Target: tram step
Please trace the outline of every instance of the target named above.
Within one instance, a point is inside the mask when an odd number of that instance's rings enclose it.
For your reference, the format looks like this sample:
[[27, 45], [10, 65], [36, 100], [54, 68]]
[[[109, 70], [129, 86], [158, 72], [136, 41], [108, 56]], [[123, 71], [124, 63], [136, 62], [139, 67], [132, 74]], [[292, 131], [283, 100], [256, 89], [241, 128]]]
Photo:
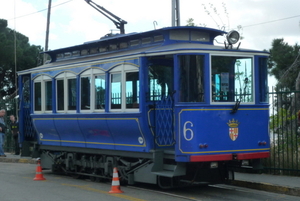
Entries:
[[169, 177], [173, 177], [174, 176], [174, 172], [173, 171], [169, 171], [165, 170], [166, 171], [152, 172], [152, 173], [159, 176]]
[[178, 163], [177, 165], [169, 165], [165, 164], [163, 165], [163, 169], [158, 171], [154, 171], [151, 173], [161, 176], [169, 177], [180, 176], [185, 175], [186, 171], [185, 170], [185, 164]]

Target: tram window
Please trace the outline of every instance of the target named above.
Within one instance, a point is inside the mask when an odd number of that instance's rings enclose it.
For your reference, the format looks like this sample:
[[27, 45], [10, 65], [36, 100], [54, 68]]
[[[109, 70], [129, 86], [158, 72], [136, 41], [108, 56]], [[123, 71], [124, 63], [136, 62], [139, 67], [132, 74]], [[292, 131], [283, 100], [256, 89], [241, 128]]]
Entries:
[[109, 46], [109, 50], [112, 51], [113, 50], [117, 50], [118, 49], [118, 45], [116, 44], [110, 44]]
[[98, 51], [98, 48], [91, 48], [90, 50], [90, 54], [94, 54], [98, 53], [99, 49]]
[[267, 58], [259, 58], [259, 74], [260, 88], [259, 86], [260, 94], [260, 102], [268, 102], [268, 75], [267, 62]]
[[80, 53], [82, 56], [87, 55], [89, 54], [89, 50], [85, 49], [80, 51], [82, 52]]
[[57, 80], [57, 109], [60, 110], [64, 110], [64, 80]]
[[34, 85], [34, 110], [37, 111], [41, 111], [42, 107], [41, 108], [42, 103], [41, 90], [41, 82], [35, 82]]
[[121, 43], [120, 44], [120, 49], [123, 49], [128, 47], [128, 43], [127, 42], [123, 42]]
[[45, 100], [46, 110], [52, 110], [52, 81], [46, 81], [45, 84]]
[[169, 95], [169, 94], [173, 93], [173, 58], [157, 57], [153, 57], [155, 58], [149, 58], [149, 66], [148, 81], [149, 87], [148, 85], [149, 91], [148, 100], [151, 101], [161, 100], [163, 96], [164, 97]]
[[138, 108], [139, 106], [139, 73], [137, 72], [127, 72], [126, 75], [126, 108]]
[[68, 110], [75, 110], [76, 108], [77, 103], [76, 88], [76, 79], [74, 78], [75, 79], [70, 79], [66, 80], [68, 81], [68, 88], [67, 86], [68, 92]]
[[81, 101], [81, 110], [89, 110], [91, 105], [90, 104], [90, 100], [91, 84], [91, 78], [89, 77], [82, 77], [81, 80], [81, 84], [80, 82], [81, 88], [81, 97], [80, 95]]
[[105, 75], [96, 75], [95, 78], [95, 109], [104, 109], [105, 107]]
[[183, 40], [188, 41], [189, 39], [189, 31], [187, 30], [171, 30], [170, 33], [170, 39], [173, 40]]
[[152, 42], [152, 38], [150, 37], [146, 37], [148, 38], [142, 38], [142, 44], [148, 44]]
[[156, 35], [158, 36], [154, 36], [154, 42], [160, 42], [164, 40], [164, 39], [163, 35]]
[[125, 112], [128, 111], [135, 111], [134, 108], [138, 108], [139, 98], [139, 77], [138, 68], [133, 65], [123, 64], [117, 66], [110, 71], [110, 107], [111, 111]]
[[252, 67], [253, 63], [252, 58], [238, 57], [214, 56], [212, 56], [211, 73], [212, 93], [211, 91], [212, 97], [212, 102], [233, 102], [237, 101], [244, 102], [253, 102], [253, 74]]
[[99, 50], [100, 54], [102, 52], [104, 52], [108, 51], [108, 47], [100, 47]]
[[204, 102], [204, 56], [202, 55], [181, 55], [180, 57], [179, 55], [180, 67], [180, 102]]
[[205, 32], [195, 31], [191, 31], [191, 40], [194, 41], [198, 41], [209, 42], [210, 39], [209, 34], [210, 33]]
[[122, 97], [122, 92], [121, 73], [116, 73], [118, 74], [112, 74], [111, 77], [111, 109], [121, 109]]
[[131, 40], [130, 42], [130, 46], [136, 46], [140, 44], [140, 40]]
[[28, 103], [30, 100], [30, 93], [31, 95], [30, 91], [30, 87], [29, 84], [30, 80], [29, 77], [23, 77], [23, 90], [22, 88], [23, 92], [23, 100]]

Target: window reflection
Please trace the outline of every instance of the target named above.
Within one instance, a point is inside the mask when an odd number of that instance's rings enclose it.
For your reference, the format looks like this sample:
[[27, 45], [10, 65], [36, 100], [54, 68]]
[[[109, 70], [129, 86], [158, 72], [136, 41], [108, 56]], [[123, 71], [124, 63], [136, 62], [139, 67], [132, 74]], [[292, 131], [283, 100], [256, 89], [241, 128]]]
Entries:
[[73, 79], [68, 79], [68, 110], [76, 110], [77, 101], [76, 90], [76, 80], [75, 78]]
[[91, 80], [91, 78], [89, 77], [82, 77], [81, 80], [81, 84], [80, 82], [81, 88], [81, 110], [89, 110], [91, 105], [90, 102]]
[[64, 110], [64, 80], [57, 80], [57, 109], [60, 110]]
[[122, 92], [121, 77], [121, 73], [117, 73], [119, 74], [112, 74], [111, 77], [111, 109], [121, 109]]
[[130, 73], [126, 73], [126, 108], [138, 108], [139, 106], [139, 73], [137, 72], [128, 72]]
[[173, 77], [173, 58], [157, 57], [153, 57], [155, 58], [149, 58], [149, 63], [148, 84], [149, 91], [148, 100], [153, 101], [160, 100], [164, 97], [165, 97], [174, 92], [173, 87], [174, 78]]
[[41, 82], [35, 82], [34, 85], [34, 110], [37, 111], [41, 111], [41, 102], [42, 104], [41, 97]]
[[216, 56], [212, 56], [212, 65], [211, 70], [212, 74], [211, 78], [212, 88], [212, 101], [227, 102], [233, 102], [237, 101], [244, 102], [253, 102], [253, 87], [252, 58], [234, 57]]
[[181, 55], [183, 56], [179, 56], [180, 66], [180, 101], [183, 102], [204, 102], [204, 56], [202, 55]]
[[104, 109], [105, 107], [105, 75], [96, 75], [95, 78], [95, 109]]
[[46, 110], [52, 110], [52, 81], [46, 81], [45, 84], [45, 97], [46, 95], [45, 100]]

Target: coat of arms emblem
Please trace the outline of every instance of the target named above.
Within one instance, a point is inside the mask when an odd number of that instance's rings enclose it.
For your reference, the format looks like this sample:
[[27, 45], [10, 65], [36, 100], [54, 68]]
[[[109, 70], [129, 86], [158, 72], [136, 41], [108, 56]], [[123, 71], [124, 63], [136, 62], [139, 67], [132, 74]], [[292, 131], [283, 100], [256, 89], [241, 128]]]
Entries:
[[232, 141], [235, 141], [238, 137], [239, 133], [238, 132], [238, 127], [239, 123], [238, 120], [236, 120], [232, 119], [231, 121], [230, 119], [228, 123], [227, 123], [229, 127], [229, 136]]

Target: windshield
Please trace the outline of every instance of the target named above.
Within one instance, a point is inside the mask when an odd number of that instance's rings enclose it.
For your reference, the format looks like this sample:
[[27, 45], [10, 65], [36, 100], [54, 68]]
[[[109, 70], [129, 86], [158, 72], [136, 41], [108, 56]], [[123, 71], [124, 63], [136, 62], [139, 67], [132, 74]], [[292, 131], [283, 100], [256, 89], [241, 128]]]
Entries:
[[253, 75], [252, 58], [246, 57], [240, 57], [218, 56], [212, 56], [211, 70], [212, 96], [212, 102], [231, 102], [240, 101], [241, 103], [246, 102], [253, 102]]

